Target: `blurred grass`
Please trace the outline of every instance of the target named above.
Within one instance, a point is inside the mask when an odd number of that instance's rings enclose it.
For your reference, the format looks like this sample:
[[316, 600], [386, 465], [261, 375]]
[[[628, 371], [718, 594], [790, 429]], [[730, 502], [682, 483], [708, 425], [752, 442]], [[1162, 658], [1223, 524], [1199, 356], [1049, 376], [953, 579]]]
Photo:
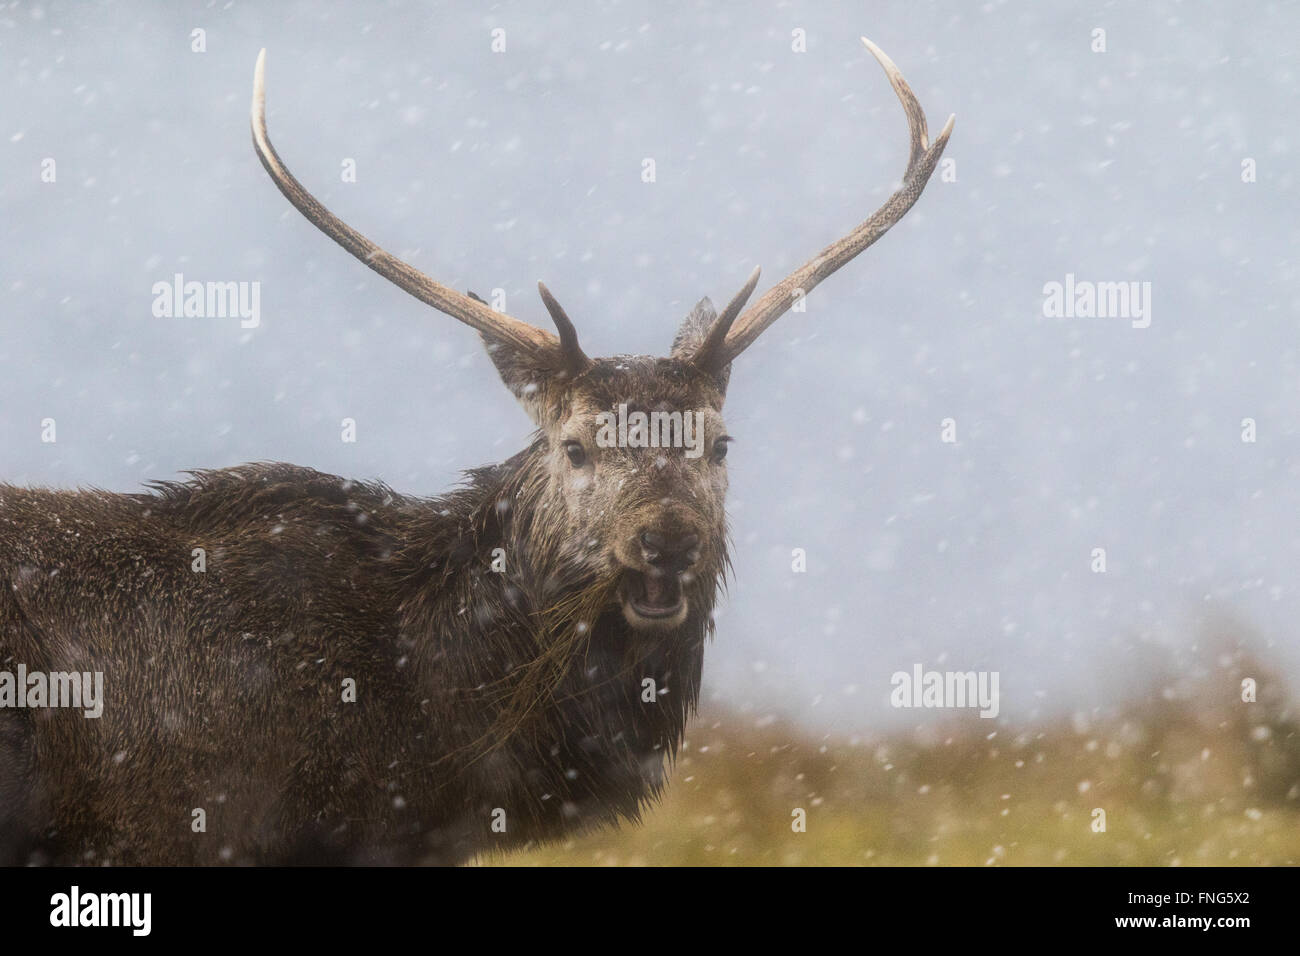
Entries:
[[[1021, 727], [952, 711], [915, 712], [948, 715], [893, 734], [846, 739], [822, 738], [767, 715], [705, 712], [692, 723], [663, 800], [647, 811], [642, 822], [510, 854], [490, 854], [478, 862], [488, 865], [1269, 865], [1300, 864], [1300, 733], [1294, 705], [1278, 676], [1237, 651], [1217, 654], [1214, 665], [1191, 678], [1154, 675], [1150, 687], [1111, 708]], [[1240, 700], [1243, 676], [1256, 679], [1258, 699], [1250, 703]], [[807, 811], [807, 831], [797, 834], [791, 827], [795, 807]], [[1106, 832], [1093, 832], [1093, 812], [1105, 810]]]

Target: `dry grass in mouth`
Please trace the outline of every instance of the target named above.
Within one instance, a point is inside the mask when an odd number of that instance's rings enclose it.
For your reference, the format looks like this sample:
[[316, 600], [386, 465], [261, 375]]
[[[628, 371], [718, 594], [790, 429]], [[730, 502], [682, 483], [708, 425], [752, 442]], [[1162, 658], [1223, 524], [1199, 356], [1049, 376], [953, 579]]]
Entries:
[[616, 598], [619, 575], [604, 575], [583, 587], [567, 593], [555, 603], [536, 613], [539, 623], [536, 655], [490, 688], [489, 704], [505, 703], [488, 730], [464, 749], [472, 752], [471, 764], [496, 751], [515, 735], [525, 730], [532, 716], [553, 699], [575, 661], [583, 659], [596, 621]]

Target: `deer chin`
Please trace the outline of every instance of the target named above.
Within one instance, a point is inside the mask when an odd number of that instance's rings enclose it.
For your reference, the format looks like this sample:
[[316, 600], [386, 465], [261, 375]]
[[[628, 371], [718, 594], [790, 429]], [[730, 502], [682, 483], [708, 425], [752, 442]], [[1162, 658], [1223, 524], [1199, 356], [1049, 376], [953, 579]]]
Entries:
[[682, 575], [669, 573], [643, 571], [627, 567], [619, 584], [618, 593], [624, 618], [632, 627], [643, 630], [667, 630], [681, 626], [686, 620], [689, 608], [683, 585]]

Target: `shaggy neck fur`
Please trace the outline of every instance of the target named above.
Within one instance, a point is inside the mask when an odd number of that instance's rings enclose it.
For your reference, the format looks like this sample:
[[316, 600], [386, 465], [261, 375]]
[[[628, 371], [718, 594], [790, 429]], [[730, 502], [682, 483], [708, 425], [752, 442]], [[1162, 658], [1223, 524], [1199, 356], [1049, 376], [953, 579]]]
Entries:
[[[617, 575], [595, 570], [551, 512], [541, 461], [546, 443], [538, 437], [529, 449], [501, 465], [471, 472], [468, 488], [422, 506], [427, 529], [401, 555], [410, 575], [399, 615], [401, 632], [421, 636], [415, 665], [430, 693], [436, 726], [451, 728], [444, 757], [462, 799], [492, 795], [470, 810], [476, 815], [507, 805], [528, 836], [547, 836], [623, 817], [633, 820], [662, 787], [665, 760], [673, 757], [699, 693], [704, 643], [712, 628], [711, 614], [723, 568], [701, 569], [690, 586], [691, 614], [678, 630], [645, 635], [628, 626], [614, 602]], [[491, 571], [491, 556], [500, 547], [506, 570]]]

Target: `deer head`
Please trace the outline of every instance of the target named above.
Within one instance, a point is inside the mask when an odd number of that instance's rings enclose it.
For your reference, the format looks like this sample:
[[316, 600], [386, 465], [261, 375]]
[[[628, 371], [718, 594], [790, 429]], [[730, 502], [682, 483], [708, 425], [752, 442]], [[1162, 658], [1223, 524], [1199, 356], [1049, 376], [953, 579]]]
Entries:
[[696, 587], [712, 590], [725, 565], [726, 429], [721, 415], [732, 362], [790, 307], [796, 295], [804, 295], [882, 236], [917, 201], [949, 139], [954, 116], [931, 144], [923, 110], [893, 62], [865, 37], [862, 42], [881, 64], [906, 113], [910, 131], [910, 156], [901, 187], [867, 220], [820, 252], [745, 308], [760, 276], [757, 268], [719, 315], [706, 297], [682, 322], [667, 358], [639, 356], [591, 359], [583, 352], [573, 323], [546, 287], [539, 283], [541, 297], [558, 333], [554, 334], [494, 310], [481, 300], [443, 285], [384, 251], [331, 213], [289, 173], [268, 138], [265, 113], [265, 49], [258, 57], [255, 73], [251, 123], [255, 150], [277, 187], [305, 217], [364, 264], [415, 297], [478, 331], [501, 377], [537, 425], [535, 504], [548, 509], [550, 534], [560, 533], [567, 559], [616, 584], [617, 599], [627, 622], [638, 631], [658, 632], [681, 626], [694, 609], [711, 604]]

